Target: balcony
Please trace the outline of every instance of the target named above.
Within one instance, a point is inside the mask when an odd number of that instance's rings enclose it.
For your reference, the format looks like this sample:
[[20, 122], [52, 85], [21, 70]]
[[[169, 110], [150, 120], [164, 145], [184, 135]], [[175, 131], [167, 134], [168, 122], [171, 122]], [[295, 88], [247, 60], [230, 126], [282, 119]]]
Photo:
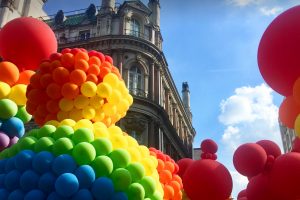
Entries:
[[136, 88], [131, 88], [133, 89], [129, 89], [129, 91], [131, 95], [140, 97], [144, 98], [148, 98], [148, 93], [144, 91], [146, 90]]

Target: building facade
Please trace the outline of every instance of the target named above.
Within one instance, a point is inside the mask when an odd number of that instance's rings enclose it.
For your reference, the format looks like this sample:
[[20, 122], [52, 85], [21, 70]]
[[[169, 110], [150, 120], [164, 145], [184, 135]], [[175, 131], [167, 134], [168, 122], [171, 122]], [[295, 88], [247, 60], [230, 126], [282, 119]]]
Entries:
[[34, 17], [36, 18], [42, 16], [46, 16], [46, 14], [43, 9], [43, 7], [44, 3], [48, 0], [0, 0], [0, 28], [4, 26], [7, 22], [11, 20], [19, 17], [28, 16]]
[[293, 142], [296, 136], [295, 134], [295, 130], [293, 129], [291, 129], [285, 126], [280, 122], [279, 121], [281, 135], [283, 146], [284, 152], [287, 153], [285, 152], [290, 152], [292, 149]]
[[192, 117], [189, 100], [190, 98], [190, 91], [187, 83], [183, 83], [182, 94], [183, 100], [178, 92], [169, 70], [167, 61], [162, 50], [162, 44], [163, 40], [160, 30], [160, 5], [159, 0], [149, 0], [148, 7], [139, 0], [130, 1], [126, 1], [116, 7], [115, 0], [103, 0], [101, 6], [97, 7], [92, 4], [86, 9], [78, 11], [72, 14], [65, 15], [63, 11], [58, 11], [56, 15], [45, 21], [52, 28], [56, 35], [60, 50], [64, 48], [82, 47], [91, 50], [98, 50], [111, 56], [114, 60], [114, 65], [118, 67], [127, 86], [134, 98], [134, 102], [127, 114], [118, 124], [123, 130], [137, 139], [142, 144], [159, 149], [170, 155], [176, 160], [185, 157], [192, 157], [193, 151], [192, 143], [196, 133], [192, 125]]

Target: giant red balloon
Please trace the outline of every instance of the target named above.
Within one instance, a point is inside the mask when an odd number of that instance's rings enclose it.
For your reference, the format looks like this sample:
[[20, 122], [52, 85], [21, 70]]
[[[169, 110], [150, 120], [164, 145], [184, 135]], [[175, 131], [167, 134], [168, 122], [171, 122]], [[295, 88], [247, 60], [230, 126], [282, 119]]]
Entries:
[[0, 56], [9, 61], [14, 62], [21, 71], [26, 69], [29, 70], [35, 70], [39, 65], [42, 60], [46, 59], [53, 53], [57, 51], [57, 41], [53, 32], [49, 26], [45, 23], [40, 20], [34, 18], [28, 17], [21, 17], [13, 20], [9, 22], [1, 29], [0, 34]]
[[271, 155], [275, 157], [273, 158], [276, 158], [281, 155], [281, 151], [279, 147], [275, 142], [268, 140], [261, 140], [255, 143], [259, 145], [266, 151], [267, 155]]
[[297, 152], [300, 153], [300, 138], [298, 137], [296, 137], [293, 142], [292, 149], [293, 152]]
[[179, 167], [179, 170], [177, 174], [182, 178], [183, 178], [183, 176], [188, 167], [195, 161], [189, 158], [184, 158], [180, 160], [177, 162], [177, 163]]
[[196, 200], [200, 199], [207, 200], [224, 200], [229, 198], [232, 190], [232, 179], [230, 174], [228, 170], [220, 163], [216, 161], [208, 159], [203, 159], [205, 160], [200, 160], [194, 161], [192, 165], [187, 169], [183, 177], [183, 181], [184, 189], [188, 197], [192, 200]]
[[238, 198], [238, 200], [243, 197], [246, 197], [247, 196], [246, 189], [242, 190], [238, 193], [237, 200]]
[[243, 175], [248, 177], [252, 177], [257, 175], [261, 172], [262, 172], [266, 164], [267, 160], [267, 155], [265, 151], [260, 145], [253, 143], [247, 143], [238, 147], [238, 148], [234, 153], [233, 158], [233, 162], [234, 166], [239, 173]]
[[264, 79], [268, 84], [272, 88], [277, 92], [285, 96], [292, 95], [293, 85], [296, 80], [300, 75], [300, 61], [299, 57], [300, 53], [300, 28], [299, 24], [300, 18], [300, 6], [296, 6], [286, 11], [278, 16], [268, 27], [264, 33], [261, 39], [258, 50], [258, 63], [260, 71]]
[[276, 200], [273, 198], [273, 194], [270, 191], [270, 182], [269, 177], [267, 173], [262, 173], [252, 178], [251, 179], [248, 184], [247, 187], [246, 191], [248, 200]]
[[213, 154], [217, 152], [218, 148], [218, 145], [214, 141], [210, 139], [205, 139], [207, 140], [203, 140], [201, 143], [201, 150], [205, 153], [209, 153]]
[[292, 200], [300, 199], [300, 191], [299, 187], [300, 173], [300, 154], [295, 152], [289, 152], [291, 153], [284, 154], [280, 156], [276, 159], [274, 164], [270, 173], [270, 182], [271, 190], [275, 195], [283, 200]]
[[282, 123], [289, 128], [294, 129], [294, 124], [297, 117], [300, 112], [300, 104], [297, 103], [292, 96], [288, 96], [290, 97], [286, 97], [282, 103], [279, 108], [279, 118]]

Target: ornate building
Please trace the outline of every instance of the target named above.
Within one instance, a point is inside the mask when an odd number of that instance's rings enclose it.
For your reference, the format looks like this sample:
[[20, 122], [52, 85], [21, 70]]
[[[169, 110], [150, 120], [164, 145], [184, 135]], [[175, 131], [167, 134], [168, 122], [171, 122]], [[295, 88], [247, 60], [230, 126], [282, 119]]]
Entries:
[[0, 0], [0, 27], [2, 27], [9, 21], [16, 18], [24, 16], [30, 16], [34, 17], [45, 16], [46, 14], [43, 10], [42, 8], [44, 4], [47, 0]]
[[190, 108], [190, 94], [187, 82], [183, 84], [182, 93], [183, 99], [181, 99], [169, 70], [167, 61], [162, 50], [162, 44], [163, 40], [160, 30], [160, 5], [159, 0], [149, 0], [148, 7], [138, 0], [126, 1], [115, 7], [115, 0], [103, 0], [100, 8], [98, 8], [91, 4], [88, 9], [77, 11], [73, 14], [65, 15], [63, 11], [58, 11], [56, 15], [46, 21], [54, 31], [57, 37], [60, 49], [76, 47], [98, 50], [112, 56], [116, 65], [119, 69], [130, 91], [134, 98], [134, 103], [128, 112], [126, 117], [120, 121], [118, 125], [129, 134], [136, 138], [139, 142], [145, 145], [155, 147], [171, 155], [175, 160], [184, 157], [192, 157], [193, 151], [192, 145], [194, 137], [196, 133], [192, 125], [192, 116]]

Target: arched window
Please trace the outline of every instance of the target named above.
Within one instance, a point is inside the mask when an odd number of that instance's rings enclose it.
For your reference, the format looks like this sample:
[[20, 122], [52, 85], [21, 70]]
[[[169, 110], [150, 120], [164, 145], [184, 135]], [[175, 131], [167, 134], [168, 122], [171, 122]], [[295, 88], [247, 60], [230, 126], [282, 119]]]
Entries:
[[140, 68], [139, 68], [135, 65], [134, 65], [130, 68], [129, 73], [129, 89], [132, 94], [140, 96], [144, 96], [145, 94], [143, 83], [143, 74]]
[[131, 18], [131, 35], [138, 37], [140, 36], [140, 31], [141, 27], [140, 29], [140, 24], [137, 20], [133, 18], [132, 20]]

